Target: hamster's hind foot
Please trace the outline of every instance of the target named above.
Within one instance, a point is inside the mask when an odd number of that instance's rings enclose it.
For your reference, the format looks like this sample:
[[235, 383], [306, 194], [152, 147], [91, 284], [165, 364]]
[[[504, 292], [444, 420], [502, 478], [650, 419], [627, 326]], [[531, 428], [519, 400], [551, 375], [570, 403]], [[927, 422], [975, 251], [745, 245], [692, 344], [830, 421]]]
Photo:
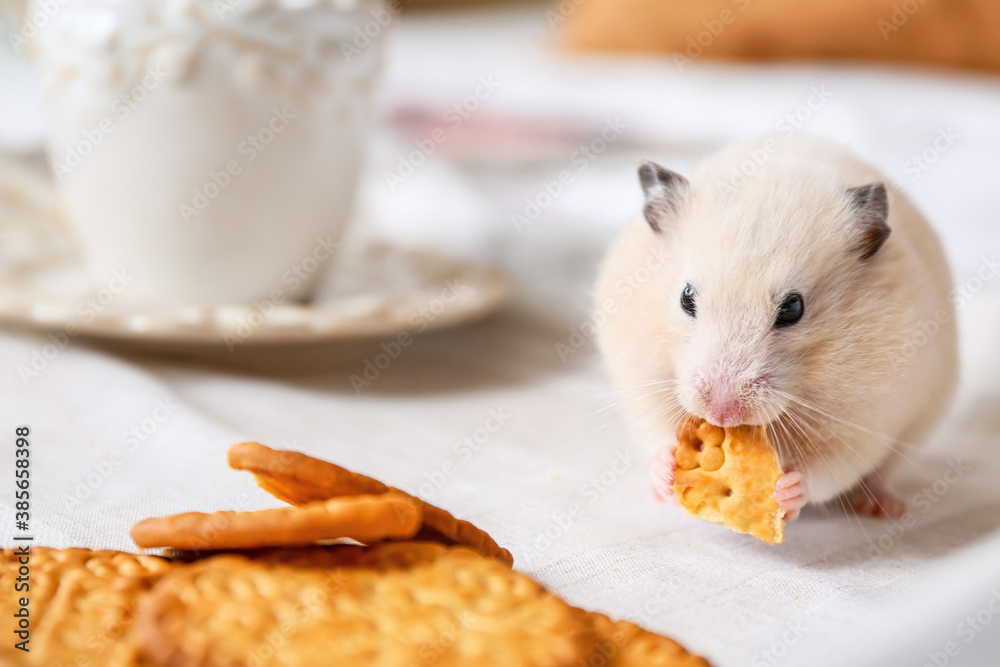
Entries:
[[786, 470], [784, 475], [778, 480], [774, 494], [780, 508], [785, 511], [784, 521], [789, 522], [798, 518], [802, 508], [808, 503], [808, 494], [804, 476], [801, 472], [793, 470]]
[[866, 516], [874, 518], [887, 518], [896, 519], [900, 517], [906, 512], [907, 502], [890, 490], [881, 475], [876, 471], [863, 478], [856, 488], [847, 496], [855, 513], [860, 516]]

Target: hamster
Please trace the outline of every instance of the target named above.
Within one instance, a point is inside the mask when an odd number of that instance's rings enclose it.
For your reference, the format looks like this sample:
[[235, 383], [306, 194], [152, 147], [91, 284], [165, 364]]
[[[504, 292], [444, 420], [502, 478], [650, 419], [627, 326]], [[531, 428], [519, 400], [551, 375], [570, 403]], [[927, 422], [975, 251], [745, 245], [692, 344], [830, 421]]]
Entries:
[[763, 424], [785, 470], [774, 496], [791, 521], [807, 503], [821, 504], [839, 498], [865, 516], [898, 517], [907, 506], [884, 482], [887, 472], [924, 439], [946, 411], [957, 383], [957, 336], [950, 270], [941, 245], [929, 223], [902, 192], [890, 191], [883, 176], [839, 146], [817, 138], [768, 136], [731, 147], [703, 160], [685, 177], [648, 161], [638, 171], [645, 198], [643, 215], [627, 225], [603, 262], [596, 287], [596, 305], [606, 317], [597, 337], [602, 356], [640, 438], [654, 448], [654, 488], [664, 500], [672, 494], [676, 426], [689, 413], [720, 426]]

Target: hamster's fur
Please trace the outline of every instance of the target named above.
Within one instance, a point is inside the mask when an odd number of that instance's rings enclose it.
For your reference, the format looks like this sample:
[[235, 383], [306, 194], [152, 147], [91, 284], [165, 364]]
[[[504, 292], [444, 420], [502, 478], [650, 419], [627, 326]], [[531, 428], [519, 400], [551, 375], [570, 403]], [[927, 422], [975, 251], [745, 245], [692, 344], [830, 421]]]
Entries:
[[[806, 502], [822, 503], [860, 486], [852, 495], [856, 509], [874, 515], [898, 515], [904, 506], [882, 483], [883, 475], [900, 453], [921, 442], [947, 409], [957, 381], [957, 347], [951, 273], [935, 231], [904, 194], [881, 186], [887, 179], [839, 146], [813, 137], [765, 137], [723, 150], [695, 166], [688, 179], [648, 162], [639, 170], [646, 197], [645, 214], [627, 225], [603, 262], [596, 288], [596, 306], [608, 317], [597, 338], [614, 383], [620, 388], [639, 436], [661, 453], [664, 493], [670, 493], [675, 427], [688, 412], [722, 425], [765, 424], [786, 472], [776, 495], [792, 519]], [[795, 324], [776, 326], [776, 316], [784, 301], [794, 312], [794, 294], [800, 294], [805, 310]], [[681, 295], [689, 284], [693, 295], [694, 317], [681, 309]]]

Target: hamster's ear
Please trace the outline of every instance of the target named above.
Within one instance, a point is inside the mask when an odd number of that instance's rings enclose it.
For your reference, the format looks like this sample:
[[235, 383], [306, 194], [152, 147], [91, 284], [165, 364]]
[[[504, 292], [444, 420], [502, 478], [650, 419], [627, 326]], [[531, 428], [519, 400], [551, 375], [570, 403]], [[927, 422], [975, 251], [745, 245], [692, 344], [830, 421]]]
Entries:
[[855, 221], [859, 234], [855, 251], [858, 252], [861, 260], [866, 260], [878, 251], [890, 235], [892, 229], [887, 225], [888, 211], [888, 200], [886, 186], [881, 182], [875, 182], [863, 186], [852, 188], [847, 191], [855, 216]]
[[640, 181], [645, 195], [644, 216], [652, 229], [656, 232], [660, 231], [660, 220], [665, 215], [677, 212], [681, 197], [688, 186], [688, 181], [682, 176], [651, 161], [644, 161], [638, 171]]

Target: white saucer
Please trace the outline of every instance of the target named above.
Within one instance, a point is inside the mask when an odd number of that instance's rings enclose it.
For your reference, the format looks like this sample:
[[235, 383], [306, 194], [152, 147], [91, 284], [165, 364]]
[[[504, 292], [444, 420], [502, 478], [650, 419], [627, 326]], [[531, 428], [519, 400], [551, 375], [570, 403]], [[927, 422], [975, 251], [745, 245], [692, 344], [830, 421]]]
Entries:
[[442, 328], [479, 318], [496, 309], [504, 301], [509, 285], [501, 273], [486, 267], [442, 256], [434, 251], [398, 246], [389, 241], [370, 238], [345, 240], [336, 265], [315, 297], [310, 303], [248, 304], [237, 303], [217, 306], [168, 305], [130, 300], [125, 292], [109, 300], [90, 287], [82, 268], [64, 239], [45, 179], [11, 163], [0, 160], [0, 321], [23, 325], [47, 331], [103, 338], [155, 342], [239, 347], [380, 337]]

